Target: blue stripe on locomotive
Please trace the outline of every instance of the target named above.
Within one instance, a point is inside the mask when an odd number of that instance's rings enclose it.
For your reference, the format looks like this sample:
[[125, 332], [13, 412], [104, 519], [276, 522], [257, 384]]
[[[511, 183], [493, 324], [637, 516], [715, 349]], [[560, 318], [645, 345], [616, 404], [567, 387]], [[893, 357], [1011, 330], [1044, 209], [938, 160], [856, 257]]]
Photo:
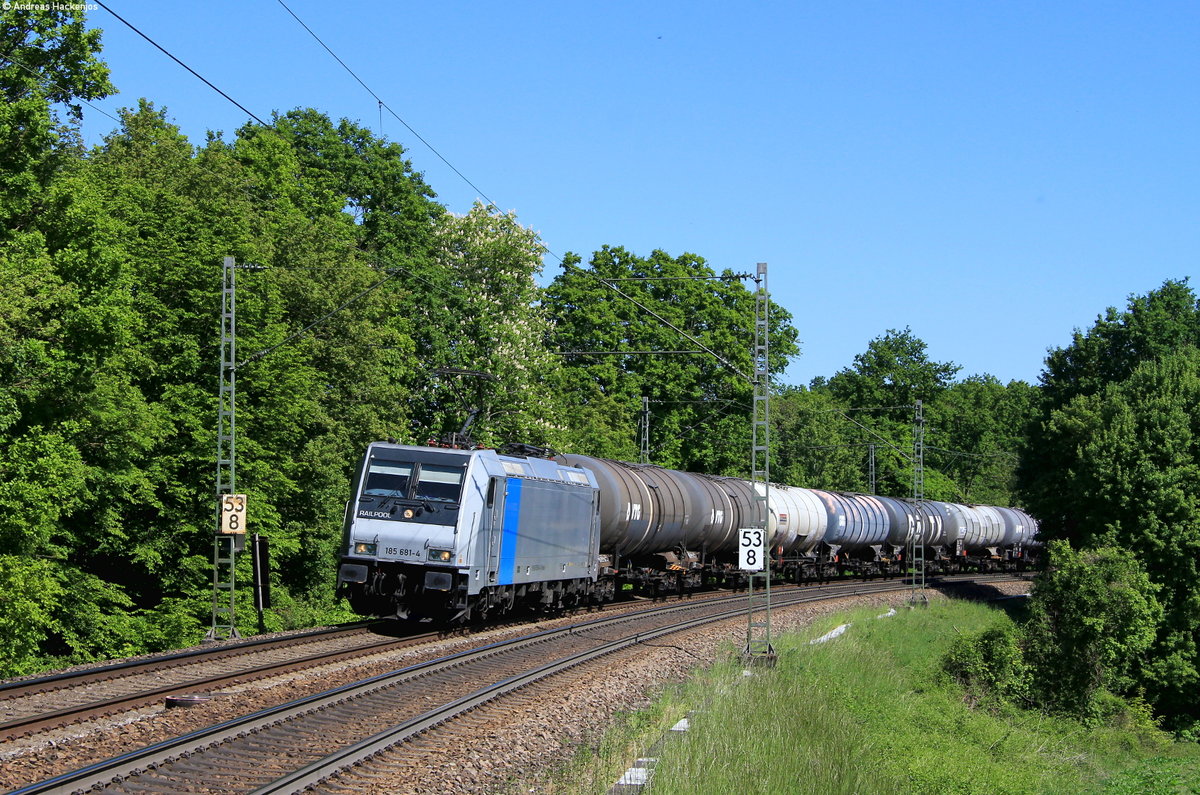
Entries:
[[523, 481], [518, 478], [508, 477], [507, 482], [503, 524], [500, 545], [498, 580], [499, 585], [510, 585], [514, 583], [520, 515], [520, 507]]

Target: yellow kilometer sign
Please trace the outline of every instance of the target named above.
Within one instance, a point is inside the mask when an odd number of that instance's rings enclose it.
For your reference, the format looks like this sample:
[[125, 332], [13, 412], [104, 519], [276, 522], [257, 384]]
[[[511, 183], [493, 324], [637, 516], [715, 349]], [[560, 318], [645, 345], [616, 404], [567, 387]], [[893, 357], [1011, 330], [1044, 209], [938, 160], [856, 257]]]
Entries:
[[220, 531], [224, 534], [242, 534], [246, 532], [246, 514], [247, 498], [245, 494], [225, 494], [220, 496]]

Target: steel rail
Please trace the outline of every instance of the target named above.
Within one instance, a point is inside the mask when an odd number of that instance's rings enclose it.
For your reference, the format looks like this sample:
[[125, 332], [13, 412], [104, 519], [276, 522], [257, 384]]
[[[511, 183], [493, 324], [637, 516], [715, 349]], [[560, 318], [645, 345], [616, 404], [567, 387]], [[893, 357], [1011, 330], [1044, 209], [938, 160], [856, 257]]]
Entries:
[[339, 634], [352, 634], [378, 623], [374, 621], [364, 621], [300, 633], [283, 638], [266, 638], [252, 639], [210, 647], [200, 647], [157, 657], [147, 660], [130, 660], [96, 667], [58, 673], [40, 677], [0, 682], [0, 697], [9, 697], [10, 691], [20, 695], [30, 692], [46, 692], [46, 685], [61, 683], [71, 686], [76, 682], [87, 684], [104, 679], [104, 674], [116, 674], [132, 669], [148, 672], [171, 666], [176, 662], [193, 658], [209, 661], [243, 653], [248, 649], [260, 646], [262, 650], [290, 645], [299, 640], [317, 640]]
[[[249, 795], [281, 795], [285, 793], [302, 793], [398, 745], [482, 706], [563, 671], [644, 642], [741, 615], [745, 607], [719, 614], [698, 617], [679, 623], [641, 632], [605, 643], [601, 646], [556, 660], [522, 674], [493, 684], [353, 745], [346, 747], [253, 791]], [[867, 583], [844, 584], [861, 588], [850, 594], [797, 591], [777, 603], [778, 608], [854, 595], [905, 591], [908, 585], [893, 580]], [[940, 580], [942, 586], [966, 586], [980, 584], [980, 579]], [[984, 583], [1015, 580], [1007, 574], [985, 576]]]
[[[153, 703], [166, 696], [199, 689], [211, 689], [234, 683], [243, 683], [290, 671], [383, 652], [409, 645], [416, 641], [425, 640], [438, 633], [429, 633], [424, 635], [379, 641], [354, 648], [333, 650], [210, 675], [125, 694], [120, 694], [50, 711], [36, 713], [0, 722], [0, 742], [32, 734], [38, 731], [139, 708]], [[77, 687], [113, 680], [109, 679], [81, 680]], [[149, 673], [163, 669], [163, 666], [153, 666], [137, 673]], [[227, 658], [223, 657], [200, 660], [190, 664], [201, 664]], [[173, 671], [178, 666], [165, 666]]]
[[[130, 777], [258, 731], [351, 700], [476, 659], [480, 659], [608, 625], [616, 625], [671, 612], [731, 602], [739, 603], [715, 616], [701, 616], [682, 623], [686, 627], [725, 619], [744, 613], [744, 594], [699, 602], [675, 602], [668, 606], [602, 618], [489, 644], [329, 690], [203, 729], [36, 783], [14, 791], [10, 795], [81, 792]], [[875, 583], [863, 582], [844, 583], [819, 590], [795, 589], [790, 598], [778, 603], [783, 606], [869, 593], [901, 591], [909, 586], [902, 580]], [[607, 642], [588, 653], [595, 656], [617, 650], [612, 644], [632, 645], [665, 633], [682, 630], [674, 625]], [[561, 660], [545, 665], [541, 674], [529, 673], [507, 679], [497, 685], [511, 690], [527, 685], [531, 679], [550, 675], [549, 669], [580, 664], [581, 660]], [[459, 713], [495, 698], [495, 685], [456, 701]], [[446, 721], [453, 708], [443, 707], [424, 714], [408, 723], [428, 723], [422, 729], [410, 729], [409, 735]], [[945, 580], [946, 585], [973, 584], [979, 580], [964, 578], [960, 581]], [[378, 735], [351, 746], [383, 742]], [[324, 759], [303, 768], [311, 776]], [[333, 768], [342, 769], [353, 763], [340, 758]], [[366, 757], [379, 752], [373, 749]]]
[[[290, 670], [341, 661], [383, 652], [439, 636], [440, 632], [427, 632], [368, 644], [349, 649], [333, 650], [185, 680], [89, 700], [52, 710], [32, 712], [0, 721], [0, 743], [42, 731], [150, 705], [167, 696], [261, 679]], [[303, 643], [313, 643], [342, 634], [353, 636], [378, 622], [362, 622], [280, 638], [262, 639], [224, 645], [216, 648], [201, 648], [150, 659], [127, 661], [111, 665], [8, 683], [0, 689], [0, 708], [19, 706], [19, 699], [42, 696], [59, 691], [73, 690], [86, 693], [85, 688], [162, 671], [181, 671], [191, 665], [201, 665], [235, 659], [249, 652], [268, 652]]]
[[[619, 650], [667, 635], [685, 631], [706, 624], [741, 616], [746, 609], [740, 606], [715, 615], [704, 616], [652, 630], [641, 631], [625, 637], [604, 642], [598, 647], [561, 658], [521, 674], [495, 683], [464, 697], [429, 711], [411, 720], [338, 751], [268, 785], [252, 791], [250, 795], [270, 795], [299, 792], [321, 783], [336, 773], [355, 765], [411, 738], [490, 702], [568, 669], [591, 661]], [[836, 597], [826, 594], [821, 596], [805, 596], [779, 603], [780, 607]], [[890, 586], [879, 591], [898, 590]]]

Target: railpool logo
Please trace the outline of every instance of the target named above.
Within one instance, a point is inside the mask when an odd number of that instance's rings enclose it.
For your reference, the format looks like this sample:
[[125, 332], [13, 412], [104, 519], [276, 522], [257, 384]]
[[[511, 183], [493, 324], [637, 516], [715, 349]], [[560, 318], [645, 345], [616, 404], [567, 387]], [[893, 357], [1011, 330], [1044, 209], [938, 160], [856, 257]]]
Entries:
[[10, 2], [0, 2], [0, 9], [6, 10], [29, 11], [99, 11], [100, 5], [93, 3], [32, 3]]

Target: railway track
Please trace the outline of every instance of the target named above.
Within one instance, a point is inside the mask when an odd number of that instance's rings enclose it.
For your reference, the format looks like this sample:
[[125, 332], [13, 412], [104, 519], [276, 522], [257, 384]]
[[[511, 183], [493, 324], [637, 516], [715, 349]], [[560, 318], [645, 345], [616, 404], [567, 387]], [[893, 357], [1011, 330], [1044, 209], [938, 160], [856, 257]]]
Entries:
[[[0, 684], [0, 746], [12, 740], [160, 703], [185, 705], [195, 703], [190, 694], [210, 694], [232, 684], [241, 685], [319, 666], [398, 650], [445, 637], [442, 632], [423, 632], [391, 622], [364, 622], [278, 638], [258, 639], [72, 671]], [[464, 636], [481, 629], [495, 630], [526, 625], [520, 621], [456, 631]], [[398, 630], [404, 633], [389, 638], [382, 633]]]
[[[461, 715], [500, 703], [517, 692], [564, 671], [586, 665], [615, 652], [711, 622], [745, 616], [746, 602], [742, 595], [681, 602], [634, 613], [607, 616], [472, 649], [323, 692], [195, 732], [15, 791], [22, 794], [79, 792], [102, 787], [107, 791], [170, 792], [294, 792], [326, 782], [336, 789], [356, 790], [373, 776], [372, 766], [387, 763], [407, 741], [420, 734], [426, 741], [440, 731], [451, 731]], [[778, 607], [854, 595], [906, 590], [909, 585], [895, 581], [780, 590], [773, 603]]]
[[436, 633], [397, 638], [382, 637], [373, 631], [371, 622], [281, 638], [255, 640], [59, 674], [0, 685], [0, 743], [96, 717], [102, 717], [156, 703], [175, 694], [214, 690], [234, 682], [241, 683], [369, 654], [388, 651], [435, 637]]

